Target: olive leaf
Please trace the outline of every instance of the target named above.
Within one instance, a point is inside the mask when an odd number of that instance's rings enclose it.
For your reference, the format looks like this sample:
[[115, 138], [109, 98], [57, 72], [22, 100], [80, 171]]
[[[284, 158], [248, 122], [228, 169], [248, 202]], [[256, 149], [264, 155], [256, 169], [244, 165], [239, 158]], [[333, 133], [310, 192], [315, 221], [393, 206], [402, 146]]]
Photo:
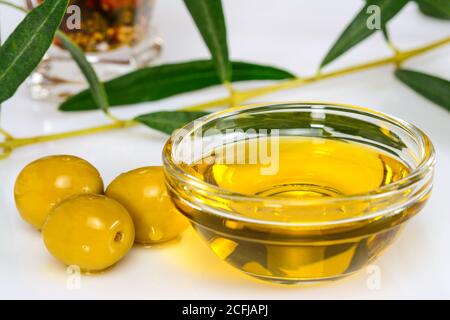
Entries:
[[[140, 69], [107, 82], [104, 85], [109, 99], [110, 107], [119, 106], [159, 100], [179, 94], [193, 91], [221, 84], [221, 82], [215, 70], [213, 62], [209, 60], [199, 60], [195, 61], [162, 65]], [[264, 80], [277, 80], [290, 79], [296, 77], [291, 73], [274, 67], [242, 62], [232, 62], [233, 76], [231, 81]], [[99, 108], [93, 99], [88, 89], [70, 98], [60, 105], [60, 110], [65, 111], [74, 111], [93, 110]]]
[[383, 26], [381, 31], [382, 31], [383, 36], [386, 41], [386, 42], [391, 43], [390, 33], [389, 32], [386, 26]]
[[210, 52], [220, 78], [222, 82], [231, 81], [232, 76], [231, 75], [232, 70], [229, 58], [226, 27], [221, 0], [183, 0], [190, 13]]
[[42, 4], [32, 10], [16, 28], [6, 41], [0, 48], [0, 103], [12, 97], [18, 88], [38, 65], [53, 41], [53, 37], [61, 22], [67, 8], [69, 0], [47, 0]]
[[143, 124], [149, 127], [167, 134], [172, 134], [176, 129], [180, 128], [186, 124], [208, 114], [207, 112], [200, 112], [178, 111], [160, 111], [142, 115], [135, 118], [134, 120]]
[[[392, 132], [386, 134], [378, 124], [371, 123], [362, 119], [351, 119], [348, 117], [340, 115], [327, 114], [326, 117], [318, 117], [309, 112], [300, 112], [294, 109], [291, 111], [278, 112], [274, 108], [273, 111], [267, 111], [263, 113], [256, 113], [243, 116], [238, 114], [226, 117], [219, 122], [213, 121], [211, 125], [205, 124], [201, 129], [205, 131], [210, 130], [219, 130], [223, 132], [237, 127], [244, 131], [251, 129], [257, 130], [261, 129], [270, 130], [277, 129], [287, 132], [302, 129], [306, 136], [308, 131], [314, 130], [314, 135], [319, 135], [326, 138], [331, 138], [335, 136], [337, 132], [352, 137], [363, 137], [372, 141], [370, 142], [380, 148], [384, 146], [389, 146], [402, 149], [404, 146], [402, 139]], [[295, 102], [292, 106], [296, 106]]]
[[107, 111], [109, 107], [108, 97], [105, 89], [103, 83], [99, 79], [93, 67], [87, 60], [83, 52], [80, 47], [76, 44], [67, 36], [62, 32], [58, 30], [57, 36], [66, 50], [70, 53], [72, 57], [75, 61], [89, 84], [91, 96], [97, 107], [103, 110], [103, 111]]
[[321, 64], [321, 68], [325, 66], [343, 54], [347, 51], [367, 38], [378, 30], [375, 28], [369, 28], [368, 21], [370, 14], [368, 10], [373, 6], [377, 6], [379, 9], [381, 29], [385, 28], [386, 24], [397, 14], [399, 13], [408, 2], [408, 0], [367, 0], [364, 6], [340, 36], [324, 58]]
[[438, 105], [439, 105], [450, 111], [450, 81], [431, 75], [411, 70], [403, 69], [397, 69], [395, 72], [396, 77], [405, 84], [412, 89], [424, 97]]
[[417, 3], [421, 12], [426, 15], [429, 16], [436, 18], [448, 20], [450, 19], [450, 0], [416, 0]]
[[[365, 137], [381, 148], [385, 145], [397, 148], [401, 148], [405, 147], [400, 138], [395, 133], [391, 132], [387, 135], [378, 125], [359, 119], [352, 119], [339, 115], [327, 115], [327, 117], [321, 118], [313, 117], [311, 113], [303, 112], [299, 112], [296, 110], [285, 112], [277, 112], [274, 108], [273, 110], [263, 114], [259, 113], [243, 116], [238, 114], [229, 116], [217, 122], [214, 121], [206, 124], [201, 128], [203, 132], [210, 130], [218, 130], [222, 132], [238, 127], [245, 131], [249, 129], [261, 129], [270, 130], [274, 129], [283, 130], [297, 130], [301, 128], [307, 130], [311, 130], [313, 124], [317, 124], [314, 128], [316, 135], [318, 128], [322, 131], [321, 136], [331, 138], [337, 132], [342, 133], [356, 137]], [[164, 111], [160, 111], [138, 116], [135, 120], [149, 127], [168, 134], [190, 122], [210, 113], [204, 112]]]

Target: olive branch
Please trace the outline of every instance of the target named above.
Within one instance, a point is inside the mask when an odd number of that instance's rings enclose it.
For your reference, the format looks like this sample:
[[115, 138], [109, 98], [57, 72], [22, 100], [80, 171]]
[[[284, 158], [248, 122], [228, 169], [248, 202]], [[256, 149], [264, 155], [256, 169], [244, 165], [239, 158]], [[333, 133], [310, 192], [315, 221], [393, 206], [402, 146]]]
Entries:
[[[26, 16], [0, 48], [0, 103], [9, 99], [37, 66], [56, 36], [70, 53], [89, 84], [89, 88], [64, 101], [59, 108], [63, 112], [72, 112], [99, 109], [111, 120], [110, 124], [61, 133], [31, 137], [19, 138], [1, 128], [0, 133], [5, 139], [0, 145], [0, 158], [6, 158], [14, 149], [32, 144], [91, 134], [143, 124], [153, 129], [169, 134], [185, 124], [205, 114], [209, 109], [222, 106], [235, 107], [252, 99], [278, 91], [296, 88], [320, 81], [387, 65], [395, 65], [395, 77], [424, 97], [450, 111], [450, 82], [432, 75], [401, 68], [404, 62], [450, 43], [450, 36], [418, 47], [406, 50], [399, 49], [390, 39], [388, 29], [389, 21], [402, 11], [407, 4], [414, 1], [423, 14], [438, 19], [450, 20], [450, 0], [367, 0], [328, 52], [314, 75], [301, 77], [282, 69], [266, 65], [229, 60], [226, 25], [221, 0], [183, 0], [211, 54], [211, 59], [155, 66], [140, 69], [106, 82], [102, 83], [78, 46], [68, 37], [57, 29], [70, 0], [47, 0], [41, 5], [30, 11], [4, 0], [0, 0], [0, 4], [6, 5], [25, 12]], [[175, 111], [157, 111], [141, 115], [132, 119], [119, 119], [110, 112], [113, 107], [160, 100], [183, 93], [191, 92], [222, 84], [227, 90], [227, 96], [194, 105], [184, 106]], [[390, 56], [332, 71], [323, 71], [329, 64], [378, 31], [382, 32], [392, 52]], [[250, 80], [277, 81], [273, 84], [264, 85], [255, 89], [238, 90], [233, 87], [233, 83]], [[367, 21], [375, 5], [377, 9], [380, 28], [368, 28]]]

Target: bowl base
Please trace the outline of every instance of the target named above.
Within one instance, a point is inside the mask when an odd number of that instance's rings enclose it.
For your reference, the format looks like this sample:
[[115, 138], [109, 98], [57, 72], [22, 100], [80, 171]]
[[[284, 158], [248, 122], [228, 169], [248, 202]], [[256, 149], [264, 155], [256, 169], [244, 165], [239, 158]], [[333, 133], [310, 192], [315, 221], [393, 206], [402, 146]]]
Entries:
[[249, 276], [265, 282], [270, 282], [275, 284], [291, 286], [312, 286], [329, 283], [329, 282], [333, 282], [349, 277], [357, 273], [358, 271], [348, 273], [331, 277], [313, 279], [309, 278], [285, 278], [266, 276], [259, 275], [248, 272], [243, 272]]

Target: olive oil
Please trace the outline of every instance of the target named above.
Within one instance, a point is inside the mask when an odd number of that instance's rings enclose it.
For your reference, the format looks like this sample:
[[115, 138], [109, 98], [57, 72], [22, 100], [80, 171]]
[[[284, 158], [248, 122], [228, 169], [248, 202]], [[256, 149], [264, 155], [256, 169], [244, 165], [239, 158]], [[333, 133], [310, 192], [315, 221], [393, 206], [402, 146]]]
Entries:
[[[379, 255], [392, 241], [398, 233], [402, 223], [415, 214], [423, 205], [425, 198], [393, 215], [376, 216], [371, 219], [354, 219], [376, 210], [381, 211], [387, 203], [376, 203], [359, 196], [376, 191], [409, 175], [410, 168], [396, 157], [376, 148], [355, 142], [336, 139], [297, 137], [285, 136], [274, 140], [269, 137], [260, 138], [258, 142], [247, 140], [229, 144], [205, 154], [201, 160], [182, 165], [183, 170], [214, 187], [218, 187], [237, 197], [223, 195], [215, 197], [213, 192], [206, 194], [200, 191], [194, 195], [190, 194], [173, 195], [174, 203], [193, 223], [194, 227], [219, 257], [234, 266], [254, 276], [277, 282], [290, 283], [301, 281], [333, 279], [356, 271]], [[256, 146], [264, 145], [267, 152], [264, 163], [252, 154]], [[185, 201], [196, 197], [195, 205], [187, 205]], [[274, 205], [269, 199], [279, 199], [284, 204]], [[357, 196], [350, 201], [348, 196]], [[216, 212], [226, 212], [232, 214], [220, 214]]]
[[[237, 142], [235, 146], [218, 149], [214, 153], [214, 162], [208, 166], [201, 166], [193, 168], [201, 179], [209, 183], [228, 190], [249, 195], [257, 195], [278, 197], [305, 198], [329, 197], [365, 193], [389, 184], [407, 176], [410, 170], [406, 165], [385, 153], [378, 150], [360, 144], [316, 138], [283, 137], [279, 139], [263, 138], [268, 141], [257, 141], [256, 146], [268, 145], [268, 158], [272, 162], [278, 162], [274, 171], [267, 174], [260, 174], [264, 168], [268, 168], [272, 164], [259, 162], [249, 163], [251, 141]], [[234, 150], [234, 156], [226, 159], [228, 150]], [[243, 164], [236, 164], [236, 159], [246, 159]], [[275, 143], [280, 144], [276, 149], [269, 147]], [[277, 151], [278, 155], [270, 154], [271, 149]], [[245, 157], [238, 153], [246, 151]]]

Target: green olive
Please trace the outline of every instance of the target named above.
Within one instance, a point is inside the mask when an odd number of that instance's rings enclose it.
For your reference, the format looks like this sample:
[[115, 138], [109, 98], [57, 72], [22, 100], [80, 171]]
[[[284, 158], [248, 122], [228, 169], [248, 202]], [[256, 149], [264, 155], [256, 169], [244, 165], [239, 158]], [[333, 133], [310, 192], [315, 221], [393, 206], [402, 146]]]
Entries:
[[37, 229], [41, 229], [51, 209], [63, 200], [73, 195], [86, 193], [99, 194], [103, 194], [103, 181], [98, 171], [88, 162], [75, 156], [63, 155], [57, 155], [42, 158], [35, 161], [26, 166], [20, 173], [16, 181], [14, 191], [15, 200], [18, 211], [24, 220], [29, 223]]
[[66, 265], [75, 265], [85, 272], [97, 272], [107, 269], [124, 257], [134, 244], [134, 228], [132, 220], [125, 208], [115, 200], [99, 195], [82, 194], [65, 199], [51, 211], [42, 231], [45, 245], [51, 254]]
[[115, 199], [127, 208], [134, 222], [136, 233], [136, 243], [151, 244], [163, 242], [173, 239], [180, 235], [189, 225], [187, 220], [175, 207], [170, 199], [165, 186], [164, 177], [162, 167], [145, 167], [128, 172], [123, 174], [118, 177], [110, 184], [105, 193], [109, 197]]

